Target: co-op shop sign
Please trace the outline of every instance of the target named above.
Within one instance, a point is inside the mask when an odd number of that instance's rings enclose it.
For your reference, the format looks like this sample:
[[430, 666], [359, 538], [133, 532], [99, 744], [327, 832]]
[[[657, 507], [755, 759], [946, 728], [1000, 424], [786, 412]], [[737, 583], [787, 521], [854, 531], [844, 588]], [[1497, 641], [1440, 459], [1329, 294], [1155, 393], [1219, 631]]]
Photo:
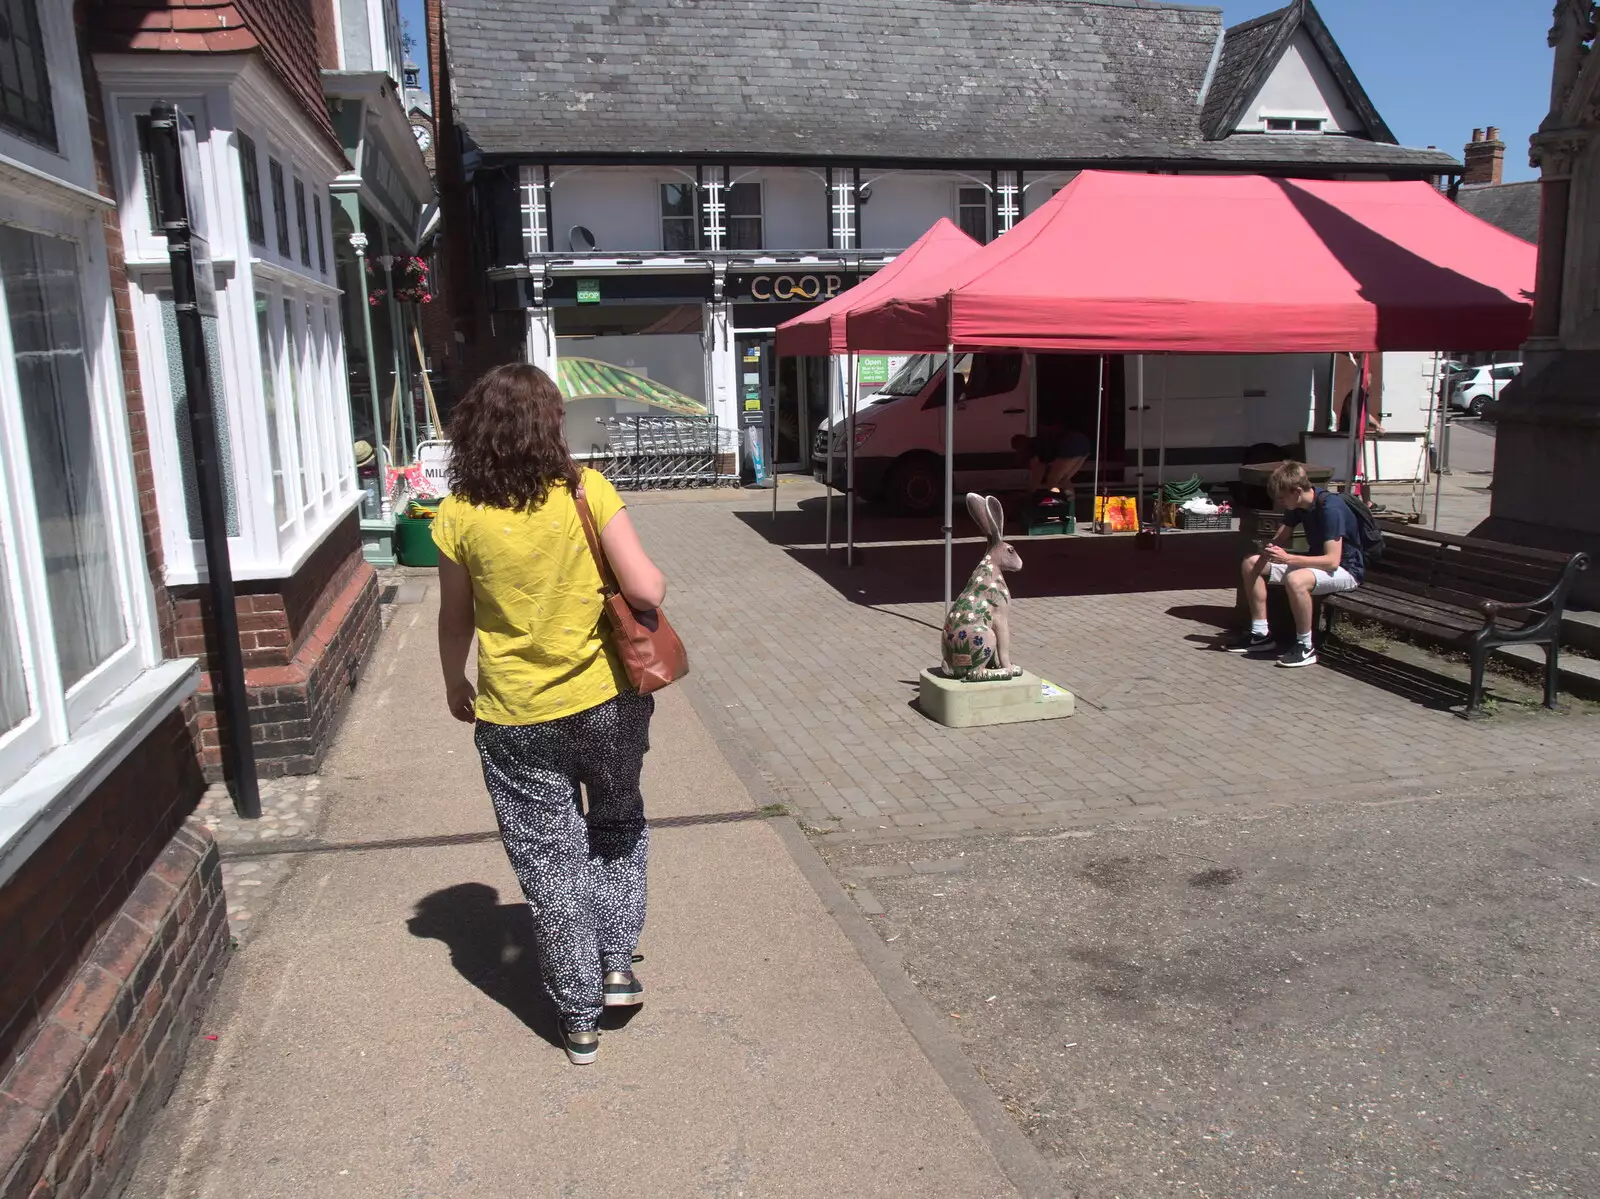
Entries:
[[838, 294], [845, 286], [844, 276], [837, 274], [782, 275], [756, 275], [750, 280], [749, 293], [752, 299], [762, 302], [783, 301], [799, 301], [812, 302], [829, 299]]

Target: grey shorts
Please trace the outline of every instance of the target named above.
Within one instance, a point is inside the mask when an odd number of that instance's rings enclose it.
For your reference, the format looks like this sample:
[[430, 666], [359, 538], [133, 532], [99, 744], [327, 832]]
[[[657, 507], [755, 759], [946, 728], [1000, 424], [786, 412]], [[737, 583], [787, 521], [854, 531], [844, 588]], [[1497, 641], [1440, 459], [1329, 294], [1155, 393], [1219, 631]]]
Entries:
[[1266, 577], [1269, 584], [1282, 586], [1289, 571], [1308, 568], [1315, 577], [1316, 581], [1312, 594], [1323, 595], [1352, 591], [1359, 586], [1358, 580], [1342, 567], [1336, 568], [1332, 573], [1314, 568], [1297, 567], [1287, 563], [1271, 563]]

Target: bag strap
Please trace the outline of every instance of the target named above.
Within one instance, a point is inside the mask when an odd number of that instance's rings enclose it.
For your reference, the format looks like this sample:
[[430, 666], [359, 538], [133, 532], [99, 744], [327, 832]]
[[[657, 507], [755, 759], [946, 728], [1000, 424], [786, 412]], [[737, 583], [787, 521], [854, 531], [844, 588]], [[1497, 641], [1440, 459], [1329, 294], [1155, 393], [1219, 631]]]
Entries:
[[580, 483], [574, 495], [574, 500], [590, 551], [602, 579], [603, 591], [607, 596], [618, 593], [618, 588], [610, 568], [609, 562], [602, 548], [587, 501], [586, 491]]

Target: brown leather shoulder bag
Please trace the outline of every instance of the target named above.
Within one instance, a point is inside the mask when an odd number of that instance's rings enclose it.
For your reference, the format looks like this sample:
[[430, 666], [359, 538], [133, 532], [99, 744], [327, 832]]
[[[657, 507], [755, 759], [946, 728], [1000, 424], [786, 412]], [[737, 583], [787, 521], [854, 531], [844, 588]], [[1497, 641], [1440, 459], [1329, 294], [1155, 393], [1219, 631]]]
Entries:
[[645, 612], [634, 610], [621, 593], [600, 542], [584, 490], [580, 485], [574, 499], [589, 547], [602, 579], [604, 609], [610, 628], [612, 642], [632, 687], [641, 695], [650, 695], [689, 674], [687, 655], [682, 642], [659, 607]]

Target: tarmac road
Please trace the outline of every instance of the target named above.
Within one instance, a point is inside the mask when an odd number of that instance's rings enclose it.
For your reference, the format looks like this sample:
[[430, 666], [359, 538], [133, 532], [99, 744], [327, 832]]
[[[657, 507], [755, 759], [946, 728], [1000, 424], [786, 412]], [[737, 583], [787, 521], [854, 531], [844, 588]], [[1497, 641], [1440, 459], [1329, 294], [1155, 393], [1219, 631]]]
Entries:
[[1022, 1127], [1059, 1173], [1063, 1196], [1600, 1196], [1600, 1021], [1595, 998], [1600, 972], [1600, 788], [1590, 778], [1493, 787], [1470, 794], [1270, 808], [1253, 813], [1048, 834], [825, 850], [836, 869], [962, 855], [960, 871], [864, 879], [888, 915], [874, 921]]

